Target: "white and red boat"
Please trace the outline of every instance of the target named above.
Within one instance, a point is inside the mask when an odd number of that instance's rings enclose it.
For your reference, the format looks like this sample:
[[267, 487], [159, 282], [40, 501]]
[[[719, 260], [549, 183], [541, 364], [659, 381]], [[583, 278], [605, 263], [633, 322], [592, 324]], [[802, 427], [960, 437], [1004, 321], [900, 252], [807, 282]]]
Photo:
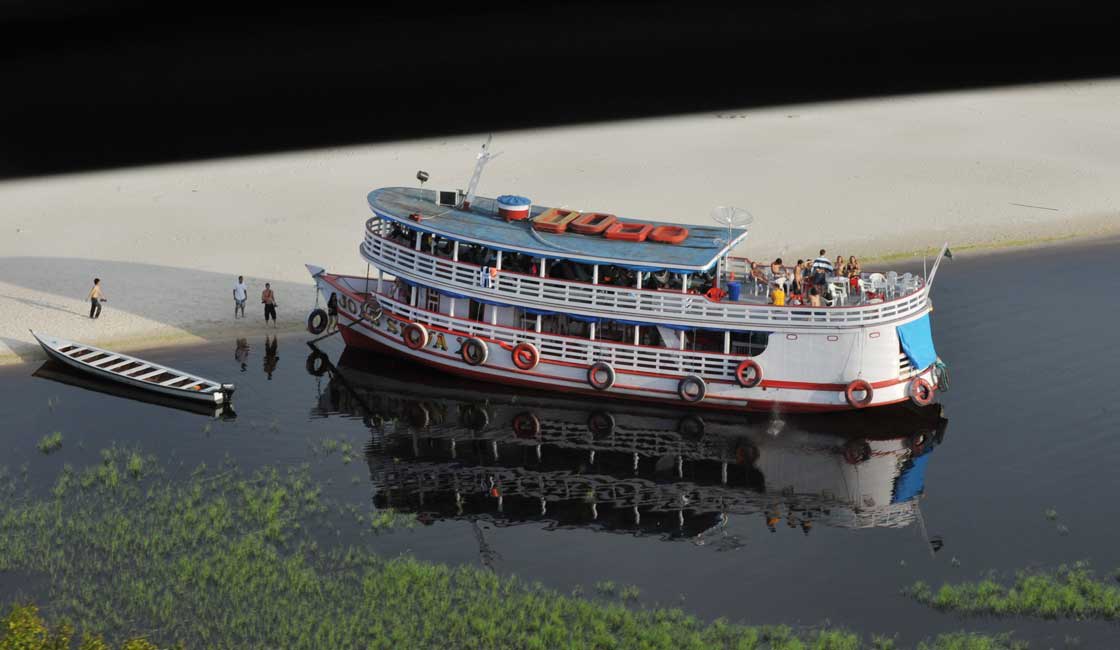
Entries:
[[[478, 170], [468, 193], [388, 186], [367, 195], [373, 216], [366, 221], [359, 253], [372, 269], [367, 277], [331, 274], [321, 267], [307, 265], [325, 302], [336, 295], [340, 329], [347, 345], [391, 352], [438, 371], [492, 382], [617, 399], [635, 399], [709, 408], [743, 410], [818, 411], [859, 409], [906, 402], [928, 405], [943, 384], [943, 366], [935, 354], [930, 327], [930, 286], [948, 247], [943, 248], [927, 276], [870, 273], [828, 279], [821, 292], [831, 297], [823, 304], [772, 304], [769, 270], [752, 272], [748, 260], [728, 255], [747, 235], [746, 229], [661, 223], [600, 213], [537, 206], [520, 197], [475, 198]], [[309, 331], [322, 333], [327, 315], [318, 309], [309, 316]], [[785, 268], [772, 280], [783, 282]]]

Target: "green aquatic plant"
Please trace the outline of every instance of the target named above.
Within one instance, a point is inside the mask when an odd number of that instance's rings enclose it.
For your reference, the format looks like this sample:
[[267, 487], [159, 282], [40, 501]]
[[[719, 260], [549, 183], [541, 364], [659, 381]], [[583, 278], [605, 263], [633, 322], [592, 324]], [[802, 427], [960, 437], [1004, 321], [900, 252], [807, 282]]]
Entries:
[[[10, 612], [0, 620], [0, 650], [69, 650], [73, 647], [74, 629], [69, 623], [64, 623], [51, 630], [42, 618], [36, 605], [17, 605], [12, 607]], [[78, 650], [111, 650], [109, 645], [99, 636], [85, 634], [78, 645]], [[127, 640], [120, 646], [121, 650], [160, 650], [156, 646], [143, 637], [134, 637]]]
[[596, 582], [595, 587], [596, 591], [604, 595], [614, 595], [616, 590], [616, 586], [614, 582], [609, 580]]
[[[25, 480], [0, 473], [0, 575], [12, 571], [39, 576], [50, 586], [37, 594], [53, 617], [69, 622], [92, 641], [83, 650], [109, 650], [100, 637], [132, 650], [179, 645], [189, 648], [284, 648], [288, 649], [437, 647], [444, 648], [709, 648], [846, 650], [866, 647], [857, 634], [836, 629], [807, 630], [703, 621], [678, 609], [629, 607], [622, 603], [572, 597], [530, 582], [473, 567], [433, 564], [406, 557], [382, 557], [371, 551], [363, 536], [412, 524], [414, 518], [387, 510], [371, 514], [369, 525], [360, 525], [361, 510], [329, 505], [307, 466], [292, 468], [263, 467], [249, 472], [228, 461], [170, 475], [154, 458], [129, 449], [112, 448], [88, 467], [63, 467], [50, 491], [38, 495]], [[997, 639], [986, 645], [946, 645], [935, 638], [927, 648], [976, 650], [1013, 647]], [[345, 528], [353, 534], [349, 546], [336, 542]], [[595, 588], [614, 593], [615, 583], [603, 580]], [[0, 650], [33, 648], [11, 642]], [[11, 604], [0, 594], [0, 611]]]
[[914, 583], [906, 592], [917, 601], [938, 609], [970, 614], [1015, 615], [1051, 619], [1062, 618], [1120, 620], [1120, 586], [1097, 578], [1085, 563], [1077, 563], [1070, 567], [1062, 566], [1051, 572], [1018, 572], [1010, 585], [1005, 585], [990, 577], [978, 581], [958, 584], [945, 584], [936, 590], [923, 582]]
[[44, 454], [49, 454], [61, 449], [62, 445], [63, 437], [61, 432], [56, 431], [41, 438], [37, 445], [38, 450]]
[[640, 590], [637, 586], [631, 585], [623, 587], [619, 593], [619, 597], [624, 601], [628, 601], [637, 600], [640, 596]]

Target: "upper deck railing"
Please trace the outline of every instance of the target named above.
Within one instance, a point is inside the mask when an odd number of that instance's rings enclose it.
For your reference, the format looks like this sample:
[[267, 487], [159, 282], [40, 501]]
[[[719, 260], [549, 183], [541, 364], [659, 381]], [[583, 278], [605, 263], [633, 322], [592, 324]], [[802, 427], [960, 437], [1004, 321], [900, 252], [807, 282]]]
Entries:
[[779, 306], [708, 300], [705, 296], [667, 290], [641, 289], [550, 278], [501, 270], [493, 277], [478, 265], [445, 258], [401, 244], [382, 236], [383, 224], [375, 217], [367, 220], [365, 238], [361, 246], [361, 255], [373, 265], [389, 273], [420, 284], [489, 301], [564, 313], [710, 328], [714, 325], [739, 330], [780, 326], [859, 327], [896, 320], [920, 313], [928, 307], [928, 288], [924, 286], [907, 295], [880, 303], [854, 306], [816, 307], [805, 305]]

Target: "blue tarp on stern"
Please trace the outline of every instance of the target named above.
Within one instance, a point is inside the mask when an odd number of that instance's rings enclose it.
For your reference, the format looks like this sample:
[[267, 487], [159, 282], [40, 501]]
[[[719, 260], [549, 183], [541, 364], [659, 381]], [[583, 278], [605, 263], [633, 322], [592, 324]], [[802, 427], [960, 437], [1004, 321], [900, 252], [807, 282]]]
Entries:
[[927, 314], [914, 321], [897, 327], [897, 331], [902, 349], [913, 367], [917, 369], [925, 369], [934, 363], [937, 357], [932, 338], [929, 315]]

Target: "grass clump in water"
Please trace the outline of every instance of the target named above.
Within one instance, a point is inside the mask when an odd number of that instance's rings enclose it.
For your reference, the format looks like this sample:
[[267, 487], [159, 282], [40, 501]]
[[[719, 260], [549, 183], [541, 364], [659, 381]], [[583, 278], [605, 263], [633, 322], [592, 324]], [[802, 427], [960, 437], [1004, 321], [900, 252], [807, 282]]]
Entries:
[[1085, 563], [1079, 562], [1070, 567], [1064, 565], [1052, 572], [1019, 572], [1010, 586], [989, 578], [970, 583], [945, 584], [935, 591], [925, 582], [914, 583], [906, 592], [916, 600], [938, 609], [970, 614], [984, 614], [1030, 616], [1047, 619], [1062, 618], [1120, 620], [1120, 586], [1097, 578]]
[[[718, 621], [709, 624], [678, 609], [627, 607], [624, 603], [571, 597], [515, 577], [502, 577], [476, 567], [432, 564], [405, 557], [382, 558], [362, 545], [329, 544], [338, 521], [306, 467], [287, 469], [268, 467], [248, 473], [228, 462], [212, 470], [204, 466], [169, 477], [155, 459], [130, 450], [110, 449], [92, 467], [62, 469], [50, 494], [36, 496], [26, 482], [0, 471], [0, 575], [12, 571], [43, 576], [49, 584], [47, 613], [84, 633], [122, 642], [139, 630], [149, 631], [143, 643], [194, 648], [284, 648], [288, 650], [361, 647], [518, 648], [534, 649], [590, 647], [705, 648], [854, 650], [867, 647], [858, 635], [840, 629], [796, 631], [786, 627], [754, 627]], [[974, 637], [988, 644], [946, 645], [937, 638], [926, 648], [982, 650], [1013, 647], [994, 637]], [[3, 643], [0, 649], [56, 650], [51, 647]], [[370, 527], [350, 522], [359, 534], [370, 534]], [[151, 645], [124, 646], [130, 650], [150, 649]], [[109, 650], [104, 643], [84, 650]], [[8, 604], [0, 593], [0, 612]]]
[[44, 454], [50, 454], [62, 448], [63, 437], [61, 432], [56, 431], [41, 438], [37, 445], [38, 450]]
[[[4, 617], [0, 619], [0, 650], [68, 650], [72, 647], [74, 636], [74, 628], [65, 622], [52, 630], [40, 616], [37, 608], [33, 605], [17, 605]], [[99, 636], [82, 635], [78, 650], [111, 650], [109, 645]], [[121, 650], [160, 650], [156, 646], [143, 637], [133, 637], [119, 646]]]

